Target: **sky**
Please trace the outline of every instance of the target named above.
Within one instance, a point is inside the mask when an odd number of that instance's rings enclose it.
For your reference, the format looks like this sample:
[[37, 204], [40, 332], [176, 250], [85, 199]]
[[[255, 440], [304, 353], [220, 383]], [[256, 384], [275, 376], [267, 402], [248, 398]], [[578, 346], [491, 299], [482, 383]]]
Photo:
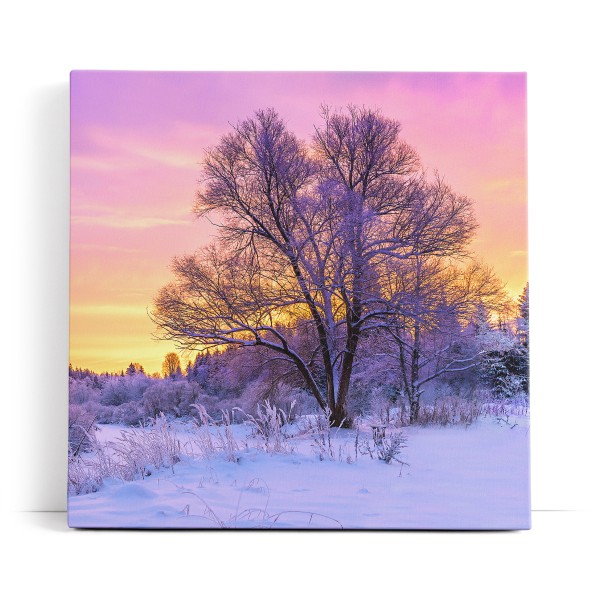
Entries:
[[472, 248], [476, 255], [492, 266], [515, 298], [527, 283], [527, 233], [526, 76], [522, 73], [272, 73], [74, 71], [71, 75], [71, 219], [70, 360], [72, 365], [99, 371], [121, 371], [131, 362], [140, 362], [148, 372], [160, 371], [165, 353], [175, 350], [171, 343], [152, 339], [155, 328], [147, 313], [158, 290], [172, 279], [169, 268], [172, 258], [210, 243], [215, 232], [209, 221], [196, 219], [191, 210], [200, 177], [203, 153], [237, 122], [260, 108], [274, 107], [296, 135], [309, 141], [323, 104], [338, 108], [353, 104], [379, 108], [384, 115], [402, 122], [402, 137], [415, 148], [429, 174], [437, 170], [456, 192], [472, 198], [479, 226]]

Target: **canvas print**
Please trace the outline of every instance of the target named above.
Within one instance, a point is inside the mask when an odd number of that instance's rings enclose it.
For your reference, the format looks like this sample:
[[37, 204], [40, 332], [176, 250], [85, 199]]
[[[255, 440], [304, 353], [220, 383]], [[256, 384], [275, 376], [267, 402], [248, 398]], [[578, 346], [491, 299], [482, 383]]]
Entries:
[[71, 73], [71, 242], [68, 520], [76, 528], [497, 530], [530, 528], [526, 118], [526, 75], [522, 73], [232, 72], [136, 72], [78, 71]]

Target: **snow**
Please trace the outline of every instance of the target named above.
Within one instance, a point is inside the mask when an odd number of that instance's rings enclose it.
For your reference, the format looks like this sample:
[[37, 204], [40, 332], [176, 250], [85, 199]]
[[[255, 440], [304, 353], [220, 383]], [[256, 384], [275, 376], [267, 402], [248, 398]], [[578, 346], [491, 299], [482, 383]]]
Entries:
[[[238, 462], [229, 462], [220, 454], [204, 461], [184, 456], [173, 468], [157, 470], [144, 479], [128, 482], [105, 479], [100, 490], [94, 493], [69, 497], [69, 526], [83, 528], [260, 528], [494, 530], [499, 529], [528, 529], [530, 525], [529, 466], [529, 417], [511, 417], [509, 425], [492, 417], [483, 418], [470, 426], [426, 427], [406, 427], [407, 445], [400, 458], [409, 465], [390, 464], [359, 454], [355, 462], [354, 431], [337, 431], [333, 447], [342, 460], [318, 460], [310, 434], [293, 438], [294, 453], [270, 455], [253, 447], [252, 440], [237, 454]], [[103, 442], [117, 438], [123, 426], [101, 426], [99, 437]], [[248, 427], [234, 426], [235, 437], [241, 441], [248, 436]], [[183, 427], [178, 435], [184, 440], [188, 434]], [[363, 431], [360, 436], [366, 440], [370, 433]]]

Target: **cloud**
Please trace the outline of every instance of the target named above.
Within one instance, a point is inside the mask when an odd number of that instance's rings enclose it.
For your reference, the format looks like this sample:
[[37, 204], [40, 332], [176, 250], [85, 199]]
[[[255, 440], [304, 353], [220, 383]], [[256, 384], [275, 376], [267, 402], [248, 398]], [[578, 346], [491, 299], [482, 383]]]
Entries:
[[146, 307], [138, 305], [102, 305], [80, 304], [72, 304], [70, 308], [71, 314], [80, 315], [94, 315], [98, 316], [102, 315], [114, 317], [119, 316], [130, 316], [147, 317]]
[[182, 226], [191, 224], [191, 220], [165, 218], [161, 217], [146, 217], [115, 215], [72, 215], [71, 220], [72, 224], [79, 225], [91, 225], [122, 229], [147, 229], [165, 226], [174, 226], [172, 225]]
[[120, 254], [142, 254], [142, 248], [129, 248], [121, 246], [97, 244], [79, 243], [75, 243], [71, 245], [72, 251], [78, 250], [95, 252], [99, 251], [104, 252], [114, 252]]
[[196, 171], [201, 158], [201, 149], [213, 144], [219, 138], [216, 130], [210, 127], [191, 123], [175, 122], [166, 127], [147, 128], [143, 131], [119, 131], [108, 127], [94, 126], [80, 127], [77, 132], [82, 147], [71, 152], [71, 170], [109, 172], [141, 170], [151, 168], [183, 169]]

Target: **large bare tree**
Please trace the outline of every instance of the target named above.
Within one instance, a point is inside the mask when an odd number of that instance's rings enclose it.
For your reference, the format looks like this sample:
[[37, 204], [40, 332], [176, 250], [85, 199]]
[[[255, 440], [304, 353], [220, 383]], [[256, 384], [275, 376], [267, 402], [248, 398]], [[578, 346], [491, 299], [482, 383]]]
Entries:
[[[456, 256], [464, 254], [475, 227], [470, 199], [455, 194], [439, 177], [427, 183], [414, 150], [400, 139], [400, 124], [366, 108], [349, 107], [345, 112], [323, 109], [322, 121], [309, 145], [290, 132], [274, 110], [262, 110], [237, 125], [204, 155], [203, 178], [194, 211], [201, 216], [216, 212], [220, 228], [220, 242], [173, 261], [175, 280], [158, 293], [152, 315], [163, 338], [175, 340], [181, 348], [194, 349], [216, 346], [262, 346], [292, 364], [334, 425], [348, 424], [347, 399], [357, 347], [366, 328], [382, 324], [392, 313], [381, 278], [390, 262], [399, 264], [417, 256]], [[312, 348], [298, 347], [295, 332], [309, 328], [314, 344]]]

